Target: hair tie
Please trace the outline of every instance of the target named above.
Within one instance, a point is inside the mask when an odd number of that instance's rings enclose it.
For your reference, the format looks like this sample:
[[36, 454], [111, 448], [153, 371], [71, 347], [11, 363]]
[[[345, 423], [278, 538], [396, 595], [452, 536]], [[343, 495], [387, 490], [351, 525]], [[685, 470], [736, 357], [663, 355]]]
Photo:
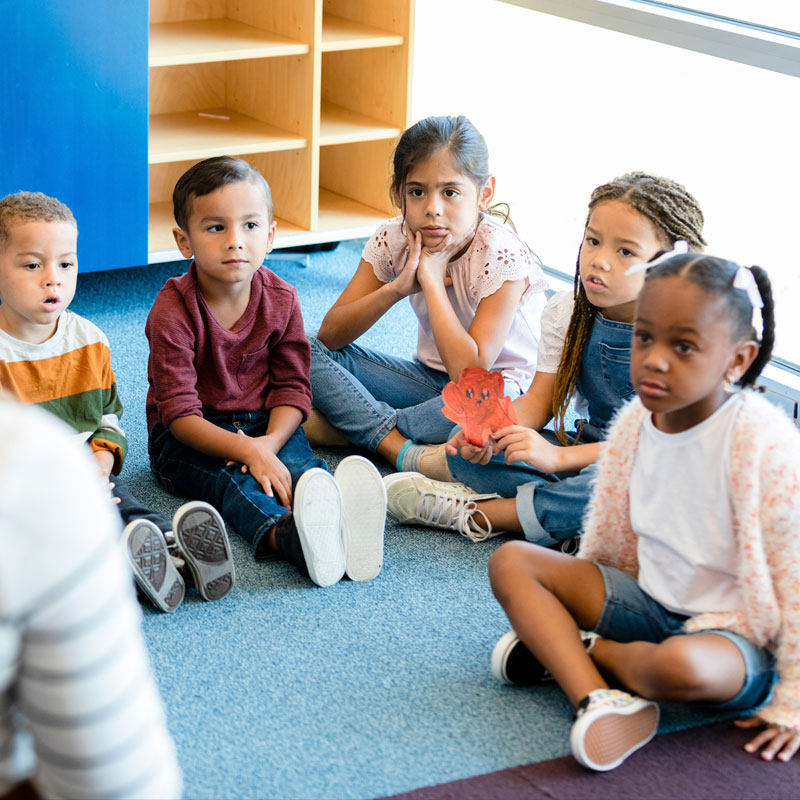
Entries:
[[744, 265], [737, 265], [737, 270], [733, 281], [732, 288], [743, 290], [747, 295], [749, 301], [752, 307], [752, 315], [751, 324], [753, 329], [757, 335], [763, 335], [763, 317], [760, 310], [763, 309], [764, 304], [754, 276], [750, 268]]
[[689, 246], [687, 241], [678, 239], [674, 244], [671, 250], [663, 253], [652, 260], [645, 262], [641, 262], [633, 266], [626, 270], [625, 275], [631, 275], [639, 272], [648, 270], [675, 256], [685, 254], [689, 252]]
[[732, 284], [733, 288], [745, 291], [751, 304], [754, 309], [759, 309], [763, 308], [764, 304], [754, 276], [750, 268], [744, 265], [738, 265], [736, 273]]

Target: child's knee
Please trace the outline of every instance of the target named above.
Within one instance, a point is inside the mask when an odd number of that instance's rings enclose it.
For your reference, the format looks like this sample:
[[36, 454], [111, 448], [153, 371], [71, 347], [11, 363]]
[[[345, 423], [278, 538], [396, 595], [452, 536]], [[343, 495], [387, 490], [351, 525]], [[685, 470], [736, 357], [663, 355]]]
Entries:
[[498, 600], [502, 603], [503, 599], [513, 587], [518, 586], [523, 574], [532, 578], [531, 564], [534, 554], [530, 544], [520, 541], [511, 541], [504, 544], [495, 551], [490, 558], [488, 568], [492, 589]]
[[702, 648], [693, 647], [692, 637], [685, 635], [671, 637], [661, 642], [653, 652], [650, 674], [657, 686], [652, 687], [660, 699], [677, 701], [694, 700], [707, 695], [718, 681], [717, 665], [713, 659], [709, 659]]

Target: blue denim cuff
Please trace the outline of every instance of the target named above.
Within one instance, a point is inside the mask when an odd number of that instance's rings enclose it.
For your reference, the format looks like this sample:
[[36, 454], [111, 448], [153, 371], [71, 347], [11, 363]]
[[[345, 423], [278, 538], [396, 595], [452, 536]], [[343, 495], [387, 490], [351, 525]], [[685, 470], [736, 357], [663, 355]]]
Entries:
[[516, 510], [525, 538], [532, 543], [544, 546], [551, 546], [557, 542], [541, 525], [536, 515], [534, 505], [534, 494], [537, 483], [531, 482], [518, 486], [516, 490]]

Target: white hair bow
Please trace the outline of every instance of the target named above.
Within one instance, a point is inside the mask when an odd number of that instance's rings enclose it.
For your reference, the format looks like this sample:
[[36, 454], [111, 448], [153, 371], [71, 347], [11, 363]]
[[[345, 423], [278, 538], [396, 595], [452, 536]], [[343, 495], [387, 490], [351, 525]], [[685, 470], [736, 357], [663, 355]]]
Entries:
[[677, 240], [674, 244], [671, 250], [663, 253], [652, 261], [642, 262], [632, 266], [625, 272], [625, 275], [630, 275], [647, 270], [675, 256], [685, 254], [689, 251], [689, 244], [684, 240]]
[[753, 274], [750, 268], [743, 265], [739, 265], [733, 281], [733, 288], [740, 289], [746, 292], [753, 309], [763, 309], [764, 303]]

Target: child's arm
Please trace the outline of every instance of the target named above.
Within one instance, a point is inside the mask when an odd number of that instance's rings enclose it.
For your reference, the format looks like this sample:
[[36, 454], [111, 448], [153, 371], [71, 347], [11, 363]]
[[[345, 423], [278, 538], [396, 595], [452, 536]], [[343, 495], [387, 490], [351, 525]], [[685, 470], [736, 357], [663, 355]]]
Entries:
[[469, 330], [465, 330], [452, 306], [447, 291], [447, 265], [454, 254], [449, 235], [436, 251], [422, 248], [419, 232], [414, 236], [409, 230], [409, 263], [418, 259], [417, 279], [424, 295], [434, 340], [439, 354], [451, 380], [457, 381], [463, 369], [470, 367], [491, 369], [505, 344], [520, 300], [527, 286], [527, 279], [506, 280], [499, 289], [479, 302]]
[[567, 471], [578, 471], [598, 460], [602, 451], [603, 442], [586, 443], [565, 447], [552, 444], [536, 431], [518, 425], [505, 428], [494, 432], [495, 452], [505, 452], [506, 463], [524, 462], [544, 473], [553, 473]]
[[368, 330], [396, 303], [409, 295], [419, 291], [419, 286], [416, 281], [416, 264], [410, 257], [403, 270], [396, 279], [386, 284], [378, 279], [370, 263], [362, 259], [355, 274], [324, 318], [318, 332], [318, 338], [328, 348], [334, 350], [340, 349], [351, 343]]
[[203, 453], [242, 464], [242, 469], [249, 471], [261, 485], [267, 495], [273, 496], [273, 489], [283, 505], [290, 508], [292, 500], [292, 481], [288, 470], [278, 458], [277, 454], [301, 423], [303, 414], [299, 409], [288, 406], [278, 406], [271, 409], [267, 433], [259, 437], [250, 437], [241, 432], [237, 434], [219, 427], [199, 416], [192, 415], [175, 419], [169, 427], [173, 435], [181, 442]]

